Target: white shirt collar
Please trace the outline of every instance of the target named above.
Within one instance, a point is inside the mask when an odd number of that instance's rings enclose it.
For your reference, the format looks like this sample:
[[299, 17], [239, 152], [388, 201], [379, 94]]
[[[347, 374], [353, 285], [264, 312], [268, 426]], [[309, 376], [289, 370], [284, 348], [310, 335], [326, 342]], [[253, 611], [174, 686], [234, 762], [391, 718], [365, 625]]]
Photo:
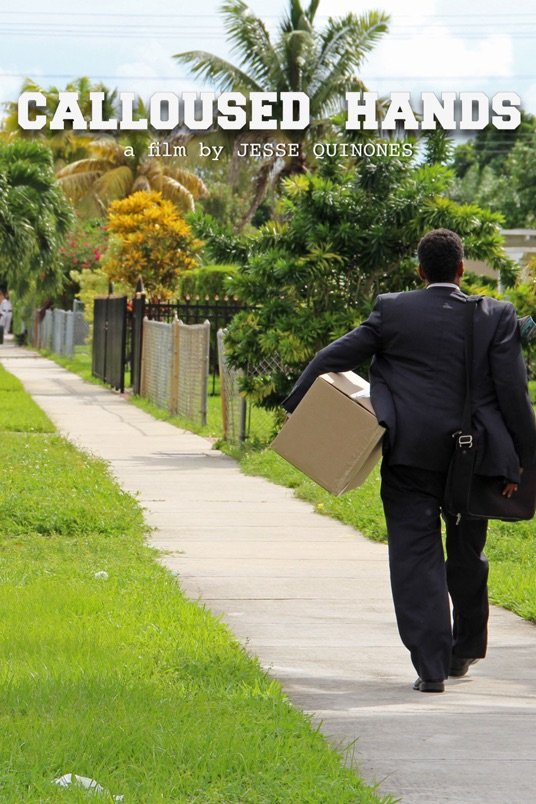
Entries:
[[452, 288], [458, 290], [460, 290], [460, 288], [457, 284], [453, 283], [443, 282], [435, 282], [437, 283], [432, 283], [426, 286], [426, 290], [427, 289], [435, 287], [445, 287]]

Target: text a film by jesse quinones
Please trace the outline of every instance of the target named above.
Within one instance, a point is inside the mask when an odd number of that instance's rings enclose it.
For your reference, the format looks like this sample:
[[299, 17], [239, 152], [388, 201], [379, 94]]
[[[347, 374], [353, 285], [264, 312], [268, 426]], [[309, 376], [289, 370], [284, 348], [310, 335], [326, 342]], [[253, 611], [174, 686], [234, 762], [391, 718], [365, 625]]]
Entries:
[[[312, 155], [318, 160], [334, 157], [367, 157], [380, 156], [397, 157], [414, 155], [417, 146], [413, 143], [397, 141], [392, 142], [372, 141], [358, 143], [344, 142], [314, 142], [311, 146]], [[302, 146], [300, 142], [268, 142], [243, 142], [234, 147], [233, 153], [236, 158], [267, 159], [273, 158], [298, 157]], [[190, 154], [189, 145], [171, 143], [166, 140], [153, 140], [147, 146], [147, 156], [151, 158], [186, 158]], [[225, 149], [225, 145], [214, 145], [199, 141], [192, 145], [200, 158], [218, 162]], [[134, 156], [133, 149], [126, 145], [124, 152], [128, 156]]]
[[[144, 130], [169, 131], [181, 127], [197, 132], [209, 130], [215, 125], [224, 130], [304, 130], [310, 123], [310, 99], [304, 92], [252, 92], [247, 95], [239, 92], [224, 92], [217, 96], [214, 92], [154, 93], [150, 98], [147, 117], [138, 118], [136, 112], [136, 94], [132, 92], [119, 92], [120, 117], [104, 117], [105, 92], [90, 92], [91, 112], [87, 120], [80, 107], [78, 92], [59, 92], [58, 104], [53, 114], [46, 115], [47, 103], [45, 95], [37, 90], [21, 93], [18, 103], [18, 123], [23, 130], [40, 130], [47, 126], [52, 130], [62, 130], [68, 125], [71, 129], [110, 132], [116, 130]], [[490, 124], [496, 128], [504, 130], [517, 128], [521, 121], [521, 99], [517, 93], [506, 91], [496, 93], [490, 98], [483, 92], [422, 92], [415, 110], [410, 92], [394, 92], [389, 96], [384, 114], [378, 118], [379, 93], [375, 92], [346, 92], [346, 130], [435, 130], [438, 126], [445, 130], [481, 130]]]

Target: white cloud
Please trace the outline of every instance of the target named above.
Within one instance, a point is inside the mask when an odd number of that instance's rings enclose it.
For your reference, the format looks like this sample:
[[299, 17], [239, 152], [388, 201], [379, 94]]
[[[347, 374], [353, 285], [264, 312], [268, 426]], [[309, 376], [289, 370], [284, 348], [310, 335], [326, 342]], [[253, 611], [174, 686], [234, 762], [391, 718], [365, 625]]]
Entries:
[[433, 15], [436, 10], [436, 0], [421, 0], [417, 3], [413, 0], [371, 0], [367, 2], [360, 3], [358, 8], [354, 0], [321, 0], [317, 14], [317, 19], [328, 15], [334, 17], [342, 16], [352, 12], [359, 15], [373, 9], [377, 9], [388, 13], [392, 19], [399, 18], [405, 24], [423, 24], [423, 18]]
[[522, 106], [524, 110], [528, 111], [534, 114], [534, 110], [536, 110], [536, 83], [532, 83], [531, 85], [527, 87], [525, 91], [520, 92], [522, 102]]
[[18, 100], [22, 84], [25, 77], [30, 77], [39, 83], [39, 75], [37, 71], [29, 71], [23, 76], [18, 76], [12, 77], [12, 74], [17, 74], [21, 72], [19, 68], [15, 65], [10, 65], [6, 67], [0, 67], [0, 119], [3, 115], [3, 104], [9, 102]]
[[[152, 40], [139, 49], [139, 59], [135, 61], [125, 62], [118, 65], [115, 74], [124, 78], [117, 78], [114, 82], [114, 86], [123, 91], [129, 90], [134, 91], [146, 99], [155, 92], [168, 90], [175, 92], [191, 90], [199, 91], [199, 82], [189, 81], [183, 78], [186, 68], [175, 61], [170, 54], [169, 46], [165, 46], [156, 40]], [[178, 76], [176, 82], [167, 79], [175, 74]], [[144, 80], [137, 81], [136, 76], [143, 77]], [[150, 81], [144, 79], [150, 77]]]
[[[512, 38], [504, 34], [493, 35], [484, 39], [465, 40], [450, 34], [446, 27], [435, 26], [424, 29], [419, 35], [406, 38], [393, 38], [381, 43], [364, 65], [362, 73], [370, 87], [379, 83], [381, 92], [405, 87], [417, 90], [421, 88], [443, 91], [449, 89], [455, 91], [479, 89], [490, 82], [489, 76], [498, 76], [507, 79], [514, 76], [514, 55]], [[502, 81], [502, 89], [514, 89]]]
[[[377, 87], [383, 93], [398, 89], [453, 91], [477, 89], [488, 83], [488, 76], [511, 77], [514, 73], [514, 51], [512, 37], [504, 33], [491, 34], [484, 38], [468, 38], [458, 35], [463, 32], [471, 34], [471, 29], [463, 30], [463, 16], [449, 16], [454, 29], [449, 27], [443, 12], [452, 13], [452, 8], [437, 0], [383, 0], [379, 2], [363, 3], [358, 10], [353, 0], [322, 0], [318, 10], [319, 22], [326, 15], [339, 16], [352, 11], [358, 14], [376, 6], [391, 15], [388, 34], [383, 37], [365, 61], [361, 72], [370, 89]], [[514, 89], [509, 86], [500, 88]]]

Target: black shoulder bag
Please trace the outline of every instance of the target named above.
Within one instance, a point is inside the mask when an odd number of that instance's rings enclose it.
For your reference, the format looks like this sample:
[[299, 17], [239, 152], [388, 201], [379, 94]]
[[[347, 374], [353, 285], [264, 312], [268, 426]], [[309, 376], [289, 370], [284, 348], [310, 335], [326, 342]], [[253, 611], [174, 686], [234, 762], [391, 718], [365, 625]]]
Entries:
[[454, 450], [449, 467], [443, 506], [445, 511], [457, 517], [458, 521], [463, 517], [477, 519], [493, 519], [507, 521], [529, 520], [533, 518], [536, 510], [536, 466], [525, 468], [516, 492], [509, 498], [502, 494], [506, 479], [499, 477], [491, 477], [475, 474], [478, 445], [472, 423], [472, 379], [474, 312], [481, 297], [473, 297], [466, 302], [465, 329], [465, 359], [466, 393], [461, 431], [452, 434], [455, 441]]

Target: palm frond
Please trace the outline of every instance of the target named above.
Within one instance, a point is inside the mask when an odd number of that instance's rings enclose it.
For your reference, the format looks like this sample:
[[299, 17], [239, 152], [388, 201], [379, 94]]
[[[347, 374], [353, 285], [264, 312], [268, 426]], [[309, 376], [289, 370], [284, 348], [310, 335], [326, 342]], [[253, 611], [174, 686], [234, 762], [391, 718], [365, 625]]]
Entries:
[[78, 150], [89, 149], [91, 141], [86, 134], [71, 130], [62, 130], [47, 134], [47, 144], [53, 150], [68, 149], [72, 151]]
[[161, 179], [161, 191], [163, 196], [174, 203], [181, 209], [185, 211], [189, 211], [195, 208], [194, 198], [191, 192], [182, 184], [169, 176], [163, 175]]
[[307, 11], [303, 9], [300, 0], [289, 0], [289, 13], [283, 20], [280, 26], [280, 32], [283, 34], [298, 30], [305, 30], [309, 32], [313, 31], [311, 20], [308, 16]]
[[345, 104], [345, 97], [347, 92], [355, 92], [366, 91], [368, 87], [356, 76], [349, 78], [345, 77], [333, 82], [330, 85], [329, 95], [323, 86], [311, 99], [311, 116], [317, 119], [319, 124], [326, 123], [329, 117], [342, 111]]
[[207, 187], [200, 177], [189, 171], [182, 168], [174, 167], [164, 168], [163, 175], [171, 178], [183, 185], [192, 195], [195, 198], [206, 197], [208, 194], [208, 189]]
[[106, 159], [90, 158], [86, 158], [69, 164], [61, 168], [57, 173], [57, 177], [61, 179], [67, 176], [82, 173], [103, 173], [114, 168], [115, 167], [114, 163]]
[[193, 75], [208, 81], [223, 91], [239, 90], [262, 91], [263, 87], [259, 84], [249, 75], [224, 59], [204, 51], [190, 51], [177, 54], [173, 57], [180, 63], [189, 65]]
[[358, 17], [354, 14], [349, 14], [344, 17], [336, 19], [330, 18], [327, 27], [320, 33], [320, 48], [317, 58], [317, 70], [320, 74], [332, 71], [334, 67], [339, 66], [341, 70], [350, 72], [361, 64], [366, 54], [371, 51], [377, 42], [388, 30], [389, 15], [374, 10]]
[[322, 43], [319, 56], [316, 62], [314, 79], [310, 82], [311, 109], [322, 110], [329, 99], [330, 87], [338, 85], [345, 79], [350, 79], [363, 60], [366, 54], [372, 49], [376, 42], [387, 30], [387, 16], [379, 12], [372, 12], [359, 18], [352, 14], [340, 19], [332, 20], [322, 34]]
[[242, 64], [247, 65], [254, 80], [265, 89], [275, 89], [286, 85], [284, 73], [264, 22], [252, 13], [248, 6], [241, 0], [230, 0], [222, 5], [225, 27], [233, 46], [231, 50], [240, 56]]
[[150, 157], [141, 162], [138, 166], [136, 174], [136, 178], [139, 176], [143, 176], [147, 178], [151, 186], [154, 186], [155, 181], [161, 176], [165, 168], [163, 166], [163, 160], [157, 157]]
[[308, 8], [306, 12], [305, 12], [307, 17], [310, 21], [312, 23], [316, 14], [319, 4], [320, 0], [311, 0]]
[[315, 56], [315, 36], [308, 31], [296, 30], [285, 34], [278, 46], [281, 60], [284, 65], [287, 86], [283, 89], [294, 91], [303, 91], [307, 89], [307, 66]]
[[91, 151], [95, 153], [103, 159], [107, 159], [115, 165], [123, 165], [127, 164], [128, 160], [125, 156], [123, 146], [115, 140], [109, 137], [103, 137], [92, 141], [89, 145]]
[[105, 203], [109, 203], [116, 199], [123, 198], [131, 193], [133, 185], [134, 177], [131, 169], [127, 166], [123, 165], [115, 168], [104, 173], [98, 178], [94, 185], [95, 195]]
[[98, 172], [91, 172], [71, 174], [63, 176], [58, 176], [58, 183], [67, 197], [74, 201], [78, 200], [85, 196], [93, 186], [98, 179], [103, 175], [100, 171]]
[[136, 177], [132, 186], [132, 192], [149, 192], [153, 189], [159, 190], [160, 178], [160, 176], [155, 176], [154, 181], [151, 181], [148, 175], [140, 173], [138, 173]]

